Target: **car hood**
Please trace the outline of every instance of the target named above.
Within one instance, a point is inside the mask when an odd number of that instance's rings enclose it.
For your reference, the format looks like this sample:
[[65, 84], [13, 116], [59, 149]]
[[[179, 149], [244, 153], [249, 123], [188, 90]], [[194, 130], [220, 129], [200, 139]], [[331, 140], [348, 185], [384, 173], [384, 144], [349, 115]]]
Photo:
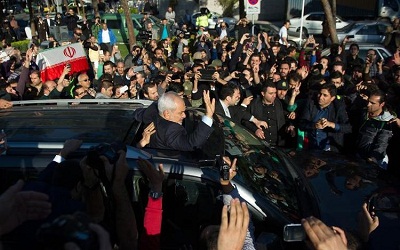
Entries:
[[325, 152], [316, 151], [312, 152], [304, 152], [298, 153], [294, 156], [294, 160], [301, 169], [313, 191], [315, 199], [316, 199], [322, 220], [329, 225], [334, 225], [348, 229], [355, 229], [357, 215], [361, 208], [363, 203], [376, 191], [383, 188], [385, 185], [384, 181], [378, 179], [378, 170], [360, 159], [352, 158], [332, 152]]

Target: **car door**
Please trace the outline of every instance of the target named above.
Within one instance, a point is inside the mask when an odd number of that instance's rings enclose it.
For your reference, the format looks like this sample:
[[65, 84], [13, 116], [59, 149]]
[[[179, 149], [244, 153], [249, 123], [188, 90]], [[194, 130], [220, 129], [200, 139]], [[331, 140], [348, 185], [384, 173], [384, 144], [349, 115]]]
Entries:
[[383, 41], [384, 35], [381, 35], [378, 29], [378, 25], [376, 24], [366, 24], [368, 25], [364, 25], [355, 35], [355, 40], [360, 43], [380, 43]]
[[307, 17], [303, 26], [307, 28], [309, 34], [311, 34], [320, 33], [322, 30], [322, 23], [324, 16], [323, 14], [315, 13], [317, 14], [312, 14]]

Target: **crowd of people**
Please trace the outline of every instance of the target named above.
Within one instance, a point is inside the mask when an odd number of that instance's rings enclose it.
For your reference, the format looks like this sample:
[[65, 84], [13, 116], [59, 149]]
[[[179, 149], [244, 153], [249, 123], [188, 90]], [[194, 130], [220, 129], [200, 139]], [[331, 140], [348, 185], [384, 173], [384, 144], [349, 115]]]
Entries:
[[[95, 18], [94, 23], [85, 20], [83, 26], [72, 25], [75, 19], [73, 11], [69, 14], [70, 21], [71, 42], [81, 42], [87, 52], [90, 70], [70, 75], [71, 68], [67, 64], [58, 78], [42, 82], [35, 59], [39, 51], [39, 44], [33, 42], [25, 54], [13, 48], [7, 37], [3, 37], [3, 51], [1, 55], [0, 108], [10, 108], [14, 100], [71, 98], [80, 99], [147, 99], [155, 102], [146, 110], [137, 110], [134, 118], [151, 126], [148, 131], [148, 138], [137, 146], [190, 151], [201, 146], [212, 132], [212, 118], [214, 113], [226, 116], [248, 128], [257, 137], [273, 146], [301, 150], [320, 150], [356, 155], [384, 173], [389, 173], [400, 176], [398, 155], [396, 151], [400, 136], [400, 102], [400, 48], [397, 44], [398, 36], [393, 30], [399, 30], [399, 20], [395, 19], [384, 44], [393, 51], [393, 56], [383, 62], [372, 47], [365, 58], [359, 57], [359, 46], [346, 37], [340, 44], [331, 44], [329, 56], [321, 56], [321, 47], [311, 35], [300, 50], [290, 45], [286, 38], [290, 22], [285, 21], [279, 36], [270, 37], [264, 30], [252, 35], [252, 24], [245, 18], [239, 20], [233, 32], [229, 32], [227, 23], [218, 22], [215, 33], [210, 33], [205, 18], [198, 19], [196, 31], [190, 28], [190, 22], [177, 27], [167, 20], [175, 19], [175, 12], [169, 7], [162, 24], [154, 25], [146, 15], [142, 21], [144, 29], [139, 43], [131, 47], [128, 56], [122, 58], [113, 34], [101, 20], [101, 16]], [[181, 125], [185, 117], [185, 107], [205, 107], [206, 115], [193, 134], [188, 135]], [[226, 222], [226, 210], [223, 210], [222, 222], [217, 244], [234, 243], [223, 240], [225, 235], [234, 235], [230, 230], [232, 221]], [[124, 217], [133, 215], [126, 208], [124, 192], [116, 186], [115, 199]], [[311, 241], [319, 239], [311, 231], [314, 226], [326, 226], [314, 218], [302, 221]], [[231, 217], [233, 206], [241, 216], [248, 217], [246, 206], [235, 200], [231, 202]], [[133, 238], [125, 239], [126, 234], [118, 235], [120, 241], [135, 247], [135, 231], [130, 231]], [[39, 27], [39, 41], [51, 40], [51, 34], [41, 35]], [[149, 202], [147, 211], [161, 210], [160, 203], [154, 208]], [[134, 228], [121, 219], [120, 229]], [[84, 185], [92, 192], [96, 183], [86, 183], [86, 177]], [[241, 232], [240, 237], [228, 237], [240, 239], [245, 243], [246, 233]], [[150, 175], [159, 175], [162, 171], [161, 166], [157, 173], [146, 173], [152, 182]], [[337, 241], [337, 249], [344, 249], [341, 241]], [[339, 229], [331, 236], [338, 240]], [[247, 228], [248, 222], [239, 221]], [[350, 50], [345, 50], [346, 44], [350, 44]]]

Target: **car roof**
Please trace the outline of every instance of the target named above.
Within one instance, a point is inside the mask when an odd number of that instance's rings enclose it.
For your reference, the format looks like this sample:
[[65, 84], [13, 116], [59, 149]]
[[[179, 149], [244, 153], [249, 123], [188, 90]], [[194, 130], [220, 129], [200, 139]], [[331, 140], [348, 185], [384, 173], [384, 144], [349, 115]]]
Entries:
[[20, 142], [50, 142], [55, 143], [64, 141], [71, 138], [79, 138], [89, 143], [121, 141], [131, 142], [135, 133], [132, 134], [134, 120], [133, 115], [134, 110], [148, 106], [150, 102], [147, 101], [141, 102], [133, 100], [130, 103], [122, 100], [110, 101], [102, 99], [94, 100], [62, 100], [28, 101], [14, 102], [13, 108], [9, 110], [0, 110], [0, 128], [5, 130], [9, 142], [19, 143]]

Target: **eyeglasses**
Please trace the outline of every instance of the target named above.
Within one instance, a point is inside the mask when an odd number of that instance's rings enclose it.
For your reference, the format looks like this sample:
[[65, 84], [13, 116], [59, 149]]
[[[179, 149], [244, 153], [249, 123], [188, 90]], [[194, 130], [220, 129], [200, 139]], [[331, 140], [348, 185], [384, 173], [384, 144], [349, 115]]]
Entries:
[[375, 54], [367, 54], [367, 56], [375, 56]]
[[81, 33], [74, 33], [78, 36], [81, 36], [83, 34]]
[[88, 79], [82, 79], [81, 81], [82, 81], [86, 82], [90, 80]]

